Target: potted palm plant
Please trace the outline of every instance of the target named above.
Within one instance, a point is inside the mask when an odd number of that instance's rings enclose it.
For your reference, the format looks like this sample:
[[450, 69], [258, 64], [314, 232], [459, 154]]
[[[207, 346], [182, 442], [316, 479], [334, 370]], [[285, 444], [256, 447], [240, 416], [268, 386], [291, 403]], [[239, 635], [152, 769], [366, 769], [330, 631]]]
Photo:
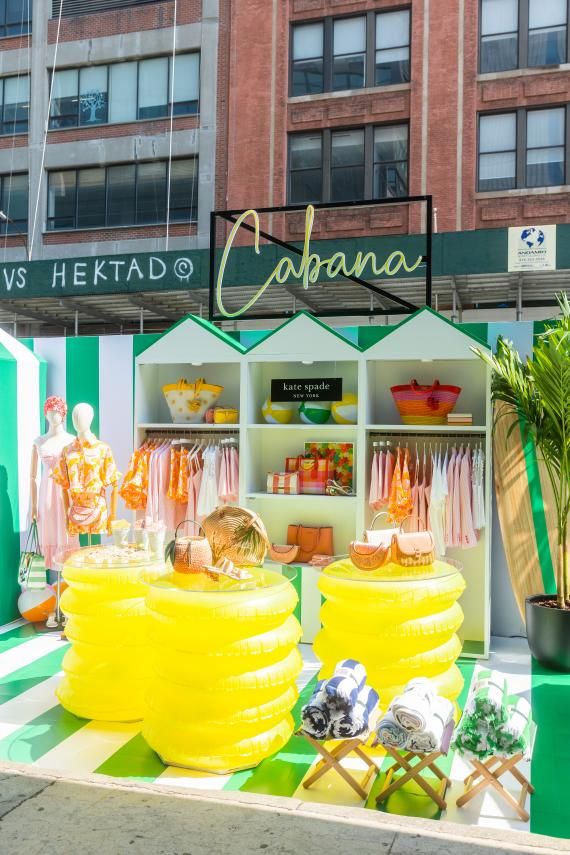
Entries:
[[532, 437], [539, 456], [542, 460], [552, 488], [557, 518], [556, 595], [537, 594], [526, 598], [526, 623], [529, 646], [534, 657], [547, 667], [570, 671], [570, 579], [568, 557], [568, 527], [570, 512], [570, 303], [566, 292], [556, 295], [562, 313], [536, 340], [531, 357], [523, 362], [511, 342], [499, 340], [496, 354], [491, 356], [474, 347], [475, 352], [492, 368], [492, 399], [503, 404], [497, 411], [497, 418], [516, 415], [510, 430], [522, 427], [523, 433]]

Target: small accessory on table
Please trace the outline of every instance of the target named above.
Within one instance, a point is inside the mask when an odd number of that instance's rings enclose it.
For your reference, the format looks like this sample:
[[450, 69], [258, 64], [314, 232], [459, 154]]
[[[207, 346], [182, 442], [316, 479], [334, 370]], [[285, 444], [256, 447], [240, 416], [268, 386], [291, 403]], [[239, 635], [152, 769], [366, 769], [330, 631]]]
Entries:
[[364, 539], [367, 543], [376, 545], [391, 546], [392, 539], [393, 535], [398, 533], [400, 529], [398, 527], [383, 529], [375, 529], [374, 527], [378, 519], [384, 516], [388, 517], [389, 515], [385, 510], [375, 515], [371, 523], [371, 528], [366, 530], [364, 535]]
[[325, 490], [326, 495], [337, 496], [335, 495], [351, 496], [355, 495], [352, 488], [346, 487], [341, 484], [337, 481], [333, 479], [328, 480], [326, 485]]
[[334, 556], [330, 555], [323, 555], [316, 553], [312, 558], [309, 563], [313, 567], [323, 568], [334, 562]]
[[208, 539], [204, 536], [178, 536], [179, 528], [189, 522], [199, 525], [193, 520], [189, 519], [182, 522], [176, 527], [173, 548], [170, 553], [174, 571], [187, 574], [204, 572], [206, 568], [213, 563], [212, 551]]
[[431, 531], [403, 532], [403, 521], [399, 531], [392, 538], [391, 559], [394, 563], [409, 567], [427, 566], [431, 564], [436, 560], [435, 543]]
[[295, 545], [299, 547], [299, 553], [298, 560], [302, 563], [308, 563], [313, 557], [316, 554], [334, 555], [333, 542], [333, 529], [329, 526], [315, 527], [305, 526], [298, 524], [288, 526], [287, 541], [288, 545]]
[[349, 546], [349, 556], [352, 562], [359, 570], [366, 571], [372, 571], [376, 570], [390, 562], [391, 554], [391, 548], [383, 545], [376, 545], [360, 541], [352, 541]]
[[297, 560], [299, 555], [299, 547], [295, 545], [281, 545], [271, 544], [269, 551], [269, 556], [272, 561], [284, 564], [290, 564]]
[[267, 474], [267, 494], [292, 495], [300, 494], [300, 477], [298, 472], [271, 472]]

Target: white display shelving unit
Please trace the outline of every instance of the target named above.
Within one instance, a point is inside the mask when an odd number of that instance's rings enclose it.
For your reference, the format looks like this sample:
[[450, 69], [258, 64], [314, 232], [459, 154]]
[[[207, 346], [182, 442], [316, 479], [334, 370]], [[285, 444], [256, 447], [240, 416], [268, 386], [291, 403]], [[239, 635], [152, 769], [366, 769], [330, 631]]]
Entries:
[[[274, 543], [285, 543], [289, 523], [333, 526], [335, 553], [347, 554], [349, 541], [361, 536], [374, 515], [367, 504], [373, 438], [392, 438], [394, 444], [407, 442], [410, 449], [453, 438], [483, 445], [486, 453], [486, 500], [487, 524], [474, 550], [450, 550], [449, 555], [463, 565], [467, 588], [461, 602], [466, 617], [462, 631], [465, 656], [488, 656], [491, 522], [491, 433], [490, 372], [470, 347], [481, 344], [430, 309], [421, 309], [365, 351], [305, 312], [296, 315], [248, 350], [204, 320], [188, 316], [137, 357], [135, 367], [135, 443], [141, 443], [149, 430], [185, 431], [239, 432], [240, 458], [240, 503], [259, 512]], [[270, 392], [272, 378], [343, 377], [343, 391], [358, 394], [358, 419], [356, 425], [305, 425], [296, 416], [289, 425], [268, 425], [260, 412]], [[301, 454], [307, 441], [354, 443], [354, 495], [349, 497], [309, 496], [279, 496], [266, 493], [267, 472], [283, 470], [286, 457]], [[402, 426], [389, 387], [415, 379], [421, 383], [451, 383], [462, 387], [456, 410], [473, 414], [473, 426]], [[218, 404], [240, 407], [239, 426], [172, 425], [161, 387], [182, 377], [192, 380], [200, 376], [225, 387]], [[311, 641], [319, 628], [320, 595], [317, 588], [318, 571], [304, 566], [298, 588], [302, 599], [303, 641]]]

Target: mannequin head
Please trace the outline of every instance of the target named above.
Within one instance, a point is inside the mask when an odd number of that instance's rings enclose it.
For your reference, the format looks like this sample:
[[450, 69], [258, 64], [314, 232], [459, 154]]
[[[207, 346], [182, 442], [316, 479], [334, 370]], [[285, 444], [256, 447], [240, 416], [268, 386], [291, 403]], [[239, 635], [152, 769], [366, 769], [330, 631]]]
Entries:
[[64, 423], [67, 412], [67, 404], [60, 396], [49, 396], [44, 403], [44, 415], [50, 427], [54, 429], [59, 427]]
[[85, 403], [79, 403], [74, 408], [72, 412], [72, 419], [74, 427], [78, 435], [89, 433], [94, 416], [94, 411], [92, 405]]

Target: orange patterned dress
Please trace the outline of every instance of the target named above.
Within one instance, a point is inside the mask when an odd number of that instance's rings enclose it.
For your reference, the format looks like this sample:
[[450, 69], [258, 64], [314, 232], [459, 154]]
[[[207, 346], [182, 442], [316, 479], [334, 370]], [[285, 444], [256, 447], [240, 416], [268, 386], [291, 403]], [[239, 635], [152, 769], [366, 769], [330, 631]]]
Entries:
[[77, 438], [65, 448], [51, 475], [62, 488], [68, 491], [71, 504], [100, 510], [96, 522], [89, 524], [77, 524], [68, 518], [68, 534], [98, 534], [106, 531], [108, 515], [105, 492], [108, 487], [116, 485], [120, 477], [110, 447], [95, 438], [89, 440]]

